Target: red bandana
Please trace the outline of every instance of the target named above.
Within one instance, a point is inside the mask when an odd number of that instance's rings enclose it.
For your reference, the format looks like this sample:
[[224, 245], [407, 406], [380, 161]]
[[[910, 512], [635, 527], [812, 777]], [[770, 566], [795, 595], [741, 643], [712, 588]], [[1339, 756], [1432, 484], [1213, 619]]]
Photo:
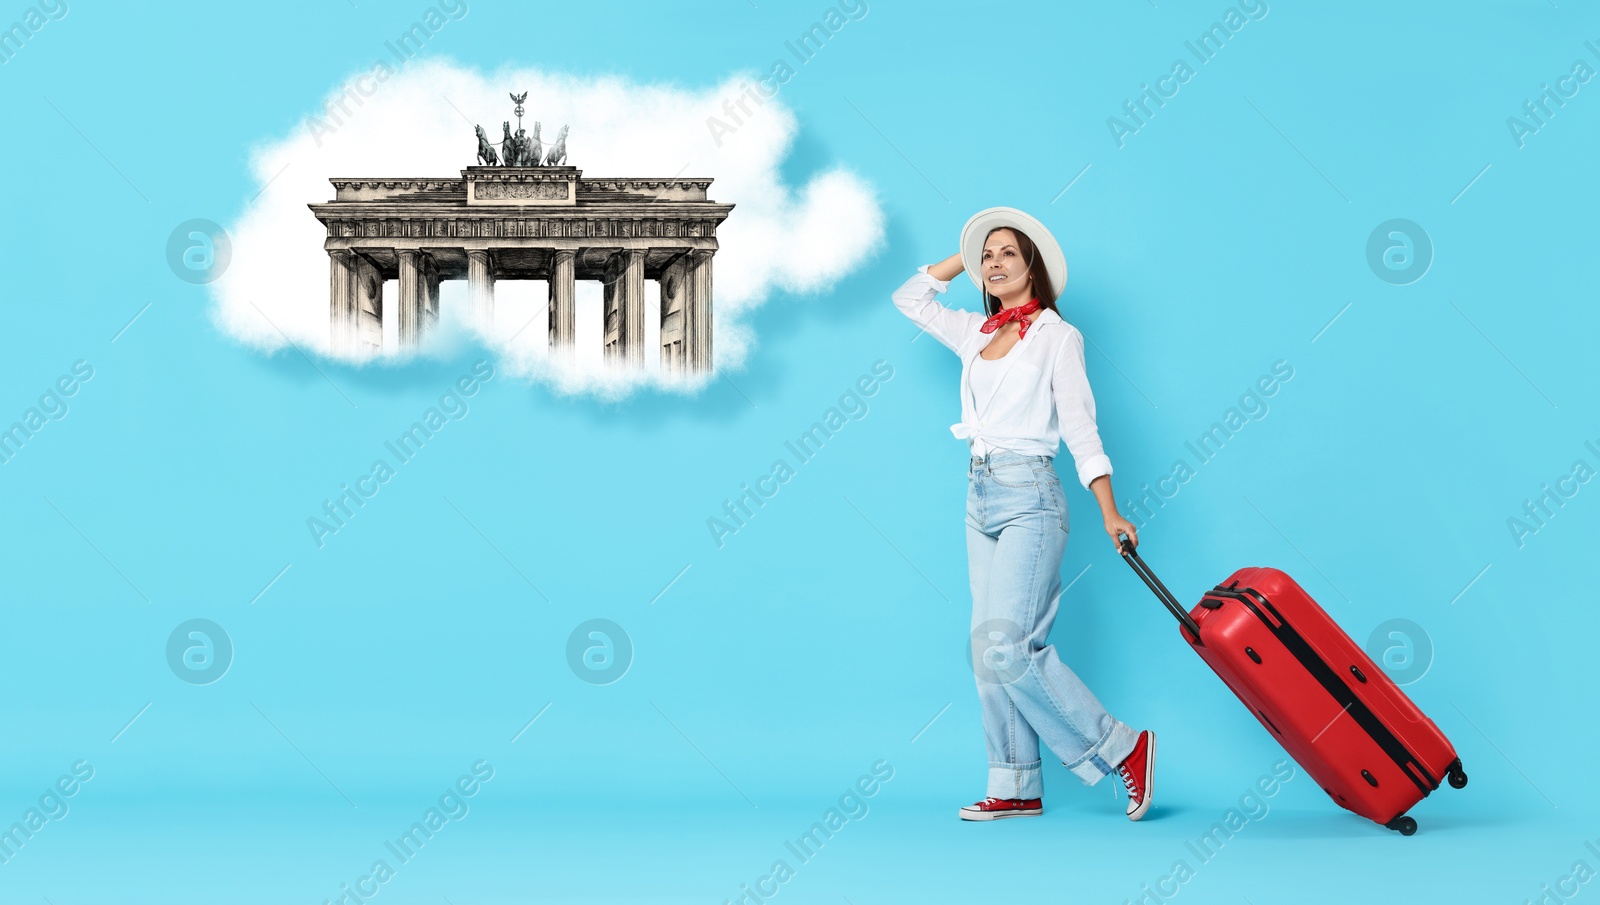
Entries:
[[1003, 309], [998, 313], [987, 319], [981, 328], [981, 332], [987, 334], [995, 332], [1002, 325], [1014, 320], [1020, 322], [1019, 333], [1019, 338], [1025, 337], [1026, 333], [1031, 321], [1028, 316], [1037, 312], [1042, 306], [1037, 298], [1032, 298], [1027, 304]]

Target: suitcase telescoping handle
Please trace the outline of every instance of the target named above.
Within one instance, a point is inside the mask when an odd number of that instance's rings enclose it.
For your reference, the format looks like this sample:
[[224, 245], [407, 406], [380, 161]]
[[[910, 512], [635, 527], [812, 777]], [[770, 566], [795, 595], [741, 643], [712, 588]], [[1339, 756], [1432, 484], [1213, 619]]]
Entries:
[[1126, 534], [1121, 534], [1120, 539], [1120, 549], [1124, 558], [1155, 595], [1178, 620], [1189, 633], [1195, 644], [1201, 644], [1198, 624], [1154, 573], [1139, 555]]

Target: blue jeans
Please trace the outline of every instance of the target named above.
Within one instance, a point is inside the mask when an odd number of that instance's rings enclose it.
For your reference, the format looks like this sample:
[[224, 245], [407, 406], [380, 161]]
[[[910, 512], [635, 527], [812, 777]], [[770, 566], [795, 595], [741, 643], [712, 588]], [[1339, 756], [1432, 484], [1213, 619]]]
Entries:
[[1042, 797], [1040, 739], [1086, 784], [1095, 785], [1131, 752], [1138, 738], [1134, 730], [1111, 716], [1087, 687], [1061, 660], [1047, 641], [1062, 593], [1061, 564], [1069, 531], [1065, 495], [1050, 457], [997, 450], [970, 461], [966, 520], [971, 590], [973, 598], [971, 652], [981, 706], [989, 765], [987, 796], [1028, 799]]

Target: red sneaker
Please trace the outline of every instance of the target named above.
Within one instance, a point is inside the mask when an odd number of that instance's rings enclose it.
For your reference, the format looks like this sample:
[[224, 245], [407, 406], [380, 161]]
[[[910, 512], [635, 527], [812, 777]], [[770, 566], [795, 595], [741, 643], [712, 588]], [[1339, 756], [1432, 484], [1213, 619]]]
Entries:
[[1117, 768], [1118, 772], [1128, 791], [1128, 802], [1127, 815], [1130, 820], [1139, 820], [1151, 806], [1151, 792], [1156, 746], [1154, 733], [1147, 730], [1140, 733], [1135, 747]]
[[1004, 799], [989, 797], [982, 801], [960, 808], [959, 815], [961, 819], [972, 821], [992, 820], [1009, 817], [1036, 816], [1042, 814], [1042, 800], [1037, 798], [1033, 799]]

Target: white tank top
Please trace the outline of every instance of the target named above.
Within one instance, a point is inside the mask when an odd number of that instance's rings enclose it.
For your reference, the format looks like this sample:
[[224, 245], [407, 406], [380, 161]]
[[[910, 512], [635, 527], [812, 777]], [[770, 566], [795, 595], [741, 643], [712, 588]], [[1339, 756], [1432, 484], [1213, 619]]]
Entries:
[[987, 414], [981, 408], [991, 397], [1005, 363], [1004, 357], [993, 361], [986, 359], [980, 354], [973, 359], [969, 375], [969, 379], [977, 406], [981, 407], [976, 414], [981, 419]]

